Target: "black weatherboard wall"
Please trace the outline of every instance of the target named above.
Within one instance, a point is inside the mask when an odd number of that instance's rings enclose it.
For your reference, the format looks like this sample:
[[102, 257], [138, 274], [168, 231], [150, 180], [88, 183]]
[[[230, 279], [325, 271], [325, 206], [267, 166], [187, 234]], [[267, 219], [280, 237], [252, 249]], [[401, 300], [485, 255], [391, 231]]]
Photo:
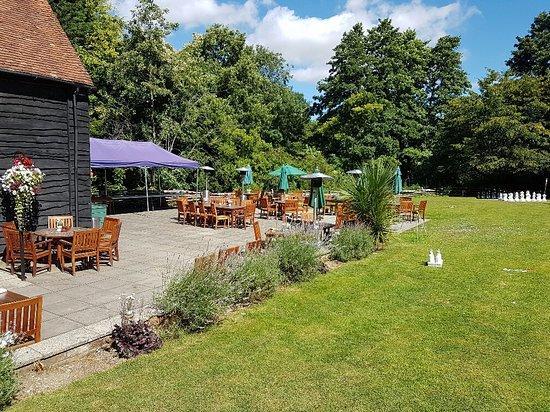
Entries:
[[[45, 226], [48, 215], [67, 214], [79, 216], [79, 226], [87, 226], [91, 224], [90, 183], [89, 133], [88, 101], [87, 89], [66, 83], [0, 72], [0, 173], [11, 167], [13, 156], [18, 153], [22, 153], [33, 158], [35, 165], [45, 173], [45, 179], [38, 198], [40, 202], [40, 225]], [[73, 101], [76, 90], [77, 147], [75, 151], [75, 137]]]

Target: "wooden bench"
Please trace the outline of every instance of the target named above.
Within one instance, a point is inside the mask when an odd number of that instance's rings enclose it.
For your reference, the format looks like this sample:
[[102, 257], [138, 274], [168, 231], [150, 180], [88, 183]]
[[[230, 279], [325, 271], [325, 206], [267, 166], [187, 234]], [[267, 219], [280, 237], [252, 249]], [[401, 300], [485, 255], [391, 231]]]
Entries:
[[0, 334], [11, 331], [17, 334], [23, 333], [32, 339], [19, 346], [24, 346], [41, 341], [42, 312], [43, 300], [42, 295], [30, 298], [13, 292], [8, 291], [0, 295]]

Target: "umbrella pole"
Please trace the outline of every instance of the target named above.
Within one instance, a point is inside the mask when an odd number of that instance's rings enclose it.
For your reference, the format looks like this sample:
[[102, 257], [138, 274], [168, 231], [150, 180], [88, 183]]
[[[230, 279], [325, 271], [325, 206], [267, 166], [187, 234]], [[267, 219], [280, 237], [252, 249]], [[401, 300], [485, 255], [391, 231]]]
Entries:
[[197, 169], [196, 182], [196, 190], [198, 196], [199, 193], [199, 170], [201, 169]]
[[145, 182], [146, 202], [147, 206], [147, 211], [150, 211], [149, 204], [149, 200], [148, 181], [148, 173], [147, 168], [143, 168], [144, 172]]

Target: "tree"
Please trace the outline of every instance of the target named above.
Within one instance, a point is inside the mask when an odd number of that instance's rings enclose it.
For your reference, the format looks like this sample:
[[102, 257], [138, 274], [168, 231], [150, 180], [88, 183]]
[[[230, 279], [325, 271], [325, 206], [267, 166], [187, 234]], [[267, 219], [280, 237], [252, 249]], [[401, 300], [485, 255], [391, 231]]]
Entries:
[[140, 0], [132, 14], [132, 18], [127, 25], [123, 40], [122, 49], [111, 74], [114, 86], [112, 93], [113, 97], [112, 106], [108, 115], [108, 129], [111, 136], [140, 140], [147, 140], [162, 144], [167, 142], [161, 142], [162, 125], [166, 118], [168, 109], [172, 103], [174, 84], [174, 68], [173, 61], [175, 54], [172, 48], [164, 39], [178, 26], [166, 20], [167, 11], [160, 8], [151, 0]]
[[90, 95], [90, 130], [93, 135], [103, 136], [105, 132], [103, 119], [112, 101], [110, 91], [113, 86], [111, 73], [113, 66], [119, 55], [122, 42], [123, 21], [113, 14], [108, 0], [49, 0], [53, 10], [56, 14], [60, 23], [91, 77], [97, 90], [94, 94]]
[[458, 50], [460, 43], [460, 38], [455, 36], [444, 36], [439, 39], [436, 44], [430, 51], [430, 55], [428, 65], [426, 89], [427, 93], [426, 107], [430, 124], [434, 131], [438, 129], [438, 124], [442, 117], [444, 108], [451, 100], [464, 94], [471, 86], [466, 73], [461, 66], [461, 54]]
[[443, 120], [442, 138], [436, 148], [435, 156], [440, 182], [465, 187], [520, 187], [540, 190], [540, 181], [550, 173], [550, 81], [548, 77], [539, 78], [528, 76], [517, 79], [491, 71], [480, 83], [480, 93], [457, 98], [449, 103]]
[[316, 96], [312, 112], [320, 117], [315, 137], [320, 148], [338, 164], [357, 167], [370, 158], [382, 156], [398, 157], [408, 170], [414, 169], [420, 161], [428, 155], [425, 106], [426, 94], [425, 88], [429, 49], [426, 44], [418, 39], [414, 31], [409, 30], [402, 32], [393, 27], [390, 20], [383, 20], [365, 34], [359, 24], [343, 35], [341, 43], [335, 48], [335, 54], [328, 64], [331, 66], [328, 77], [319, 83], [320, 96]]
[[541, 12], [535, 19], [531, 26], [528, 34], [523, 37], [517, 37], [517, 41], [515, 48], [512, 52], [512, 57], [506, 62], [513, 73], [520, 76], [522, 75], [543, 76], [550, 73], [550, 12]]

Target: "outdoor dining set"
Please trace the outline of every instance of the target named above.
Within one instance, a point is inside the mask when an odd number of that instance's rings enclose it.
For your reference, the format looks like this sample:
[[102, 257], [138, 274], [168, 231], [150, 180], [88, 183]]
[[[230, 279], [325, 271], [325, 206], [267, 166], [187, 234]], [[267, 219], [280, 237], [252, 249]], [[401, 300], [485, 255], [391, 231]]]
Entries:
[[[114, 260], [119, 260], [119, 238], [122, 224], [120, 219], [109, 217], [105, 217], [102, 228], [91, 228], [75, 227], [73, 217], [68, 216], [48, 216], [48, 228], [25, 233], [22, 238], [13, 221], [2, 223], [2, 230], [6, 244], [5, 252], [5, 259], [10, 268], [10, 273], [14, 274], [17, 263], [21, 266], [21, 257], [31, 265], [31, 272], [34, 277], [39, 270], [38, 261], [46, 261], [46, 266], [41, 269], [51, 271], [53, 256], [55, 256], [60, 269], [75, 275], [77, 262], [82, 261], [89, 266], [92, 262], [98, 272], [102, 263], [112, 265]], [[66, 268], [66, 261], [70, 262], [70, 268]]]

